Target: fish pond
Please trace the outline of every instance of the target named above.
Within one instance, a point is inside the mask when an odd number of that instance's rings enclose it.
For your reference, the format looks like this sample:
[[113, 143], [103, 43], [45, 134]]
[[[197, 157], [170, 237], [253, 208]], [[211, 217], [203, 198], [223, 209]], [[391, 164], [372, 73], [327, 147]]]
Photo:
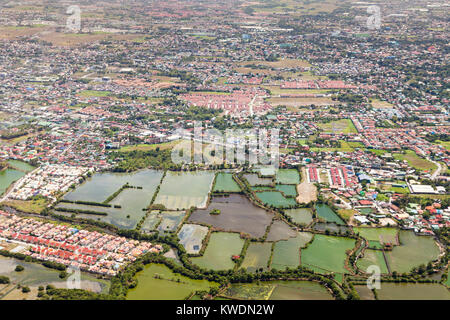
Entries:
[[294, 223], [297, 223], [305, 226], [310, 224], [313, 220], [313, 218], [311, 210], [307, 208], [297, 208], [295, 209], [290, 209], [284, 210], [284, 213], [291, 218]]
[[295, 238], [291, 238], [286, 240], [279, 241], [275, 243], [272, 261], [271, 266], [274, 269], [283, 270], [287, 267], [292, 268], [297, 268], [300, 264], [300, 249], [306, 246], [306, 244], [312, 240], [313, 234], [306, 232], [298, 232], [298, 234]]
[[135, 288], [128, 290], [127, 299], [132, 300], [183, 300], [197, 291], [208, 291], [212, 287], [218, 287], [217, 283], [206, 281], [208, 280], [195, 280], [173, 272], [169, 268], [164, 265], [156, 264], [150, 264], [145, 266], [143, 271], [137, 273], [137, 278], [138, 284]]
[[346, 224], [329, 206], [324, 204], [320, 204], [316, 205], [316, 210], [318, 217], [322, 218], [323, 219], [327, 222], [331, 222], [335, 223], [339, 225], [346, 225]]
[[234, 284], [225, 291], [225, 296], [236, 299], [253, 300], [333, 300], [332, 296], [325, 287], [315, 282], [307, 281], [268, 281], [266, 282], [248, 284]]
[[333, 272], [338, 273], [345, 273], [349, 272], [344, 268], [347, 256], [346, 252], [354, 248], [356, 241], [353, 239], [342, 237], [338, 237], [316, 234], [311, 244], [309, 244], [307, 248], [301, 250], [301, 265], [322, 273], [329, 273]]
[[216, 270], [225, 270], [232, 269], [235, 265], [231, 257], [235, 255], [240, 255], [244, 244], [244, 240], [240, 238], [239, 234], [235, 233], [217, 232], [213, 232], [210, 237], [205, 251], [204, 252], [203, 256], [190, 258], [192, 262], [202, 268]]
[[212, 187], [215, 175], [214, 171], [177, 172], [168, 171], [164, 178], [157, 196], [154, 203], [164, 205], [167, 210], [175, 210], [188, 209], [192, 207], [202, 208], [206, 208], [209, 193]]
[[[267, 227], [272, 221], [273, 215], [265, 210], [256, 206], [246, 197], [240, 194], [232, 194], [228, 196], [214, 196], [211, 200], [207, 209], [196, 209], [189, 217], [188, 221], [192, 223], [202, 223], [210, 225], [225, 231], [241, 232], [249, 234], [252, 238], [260, 238], [264, 236]], [[219, 210], [220, 214], [210, 214], [214, 210]]]
[[392, 251], [386, 251], [387, 262], [390, 268], [391, 272], [396, 271], [400, 273], [409, 272], [412, 268], [420, 266], [422, 264], [426, 265], [429, 262], [438, 258], [439, 254], [439, 248], [432, 237], [428, 236], [421, 236], [415, 235], [414, 231], [408, 230], [400, 230], [399, 235], [400, 245], [393, 248]]
[[213, 190], [215, 192], [240, 192], [241, 190], [239, 186], [235, 180], [234, 181], [232, 173], [229, 173], [221, 172], [217, 174]]

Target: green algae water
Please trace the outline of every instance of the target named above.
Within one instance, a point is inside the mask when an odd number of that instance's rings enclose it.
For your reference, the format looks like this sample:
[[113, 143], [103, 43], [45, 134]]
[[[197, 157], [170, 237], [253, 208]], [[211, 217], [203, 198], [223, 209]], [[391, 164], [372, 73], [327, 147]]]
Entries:
[[208, 291], [212, 287], [218, 287], [217, 283], [206, 281], [208, 280], [195, 280], [173, 272], [169, 268], [164, 265], [156, 264], [150, 264], [145, 266], [143, 271], [139, 272], [137, 276], [138, 285], [134, 288], [129, 290], [127, 296], [127, 300], [181, 300], [186, 298], [196, 291]]

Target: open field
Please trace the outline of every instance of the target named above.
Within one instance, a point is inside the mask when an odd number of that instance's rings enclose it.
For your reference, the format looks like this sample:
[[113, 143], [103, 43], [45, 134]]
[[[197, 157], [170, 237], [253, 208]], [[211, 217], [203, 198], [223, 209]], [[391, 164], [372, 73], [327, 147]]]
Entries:
[[424, 171], [429, 170], [433, 171], [437, 169], [436, 165], [433, 163], [429, 161], [418, 156], [415, 152], [411, 150], [407, 150], [405, 154], [401, 154], [397, 153], [393, 154], [393, 155], [396, 160], [400, 160], [402, 161], [406, 160], [410, 166], [416, 169]]
[[[256, 206], [249, 201], [244, 195], [236, 194], [232, 194], [227, 197], [213, 197], [207, 209], [198, 209], [193, 212], [189, 218], [189, 222], [198, 223], [205, 223], [222, 230], [247, 233], [254, 238], [261, 238], [265, 233], [267, 226], [271, 223], [273, 215], [263, 209]], [[220, 210], [220, 214], [211, 214], [209, 213], [215, 209]]]
[[216, 270], [225, 270], [232, 269], [235, 265], [232, 259], [232, 255], [240, 255], [244, 242], [237, 233], [214, 232], [211, 235], [207, 246], [203, 256], [191, 258], [192, 262], [202, 268]]
[[289, 97], [273, 97], [266, 100], [273, 106], [284, 106], [289, 107], [290, 111], [298, 112], [300, 107], [309, 106], [313, 105], [316, 106], [332, 106], [338, 103], [330, 98], [326, 97], [297, 97], [293, 98]]
[[142, 144], [125, 146], [119, 149], [120, 152], [129, 152], [138, 150], [141, 151], [148, 151], [155, 150], [159, 147], [159, 150], [164, 150], [171, 149], [179, 143], [180, 143], [180, 140], [176, 140], [170, 142], [158, 144]]
[[306, 169], [307, 168], [303, 167], [301, 177], [302, 175], [302, 181], [297, 187], [297, 191], [298, 195], [297, 199], [296, 199], [298, 203], [308, 203], [312, 201], [316, 201], [317, 199], [317, 190], [316, 186], [312, 183], [308, 182], [307, 176]]
[[343, 119], [341, 120], [333, 121], [326, 123], [319, 123], [318, 125], [324, 132], [337, 133], [357, 133], [357, 131], [355, 127], [350, 119]]

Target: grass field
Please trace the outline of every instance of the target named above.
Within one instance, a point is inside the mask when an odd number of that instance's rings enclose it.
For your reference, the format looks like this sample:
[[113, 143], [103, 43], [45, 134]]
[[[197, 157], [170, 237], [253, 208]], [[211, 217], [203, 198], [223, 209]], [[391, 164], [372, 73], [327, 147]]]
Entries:
[[357, 131], [355, 127], [350, 119], [342, 119], [340, 120], [334, 121], [326, 123], [320, 123], [318, 126], [325, 132], [346, 133], [357, 133]]
[[404, 154], [395, 154], [393, 155], [396, 160], [400, 160], [402, 161], [406, 160], [410, 166], [414, 168], [422, 171], [426, 171], [431, 170], [433, 171], [437, 169], [436, 165], [429, 161], [418, 156], [415, 152], [411, 150], [407, 150]]
[[119, 149], [119, 152], [129, 152], [138, 150], [141, 151], [147, 151], [154, 150], [158, 148], [160, 149], [158, 150], [164, 150], [171, 149], [179, 143], [182, 141], [180, 140], [176, 140], [170, 142], [158, 144], [141, 144], [135, 145], [125, 146]]

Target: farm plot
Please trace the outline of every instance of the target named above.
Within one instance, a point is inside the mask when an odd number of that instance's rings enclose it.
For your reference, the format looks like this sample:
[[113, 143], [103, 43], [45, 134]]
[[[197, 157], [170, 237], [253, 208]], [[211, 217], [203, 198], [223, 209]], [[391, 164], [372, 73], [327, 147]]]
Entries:
[[277, 242], [275, 244], [271, 266], [274, 269], [283, 270], [287, 267], [292, 268], [297, 268], [300, 264], [300, 249], [304, 247], [313, 238], [313, 234], [306, 232], [299, 232], [297, 237]]
[[188, 209], [191, 207], [195, 207], [202, 208], [206, 207], [209, 192], [210, 192], [215, 174], [211, 171], [185, 172], [176, 172], [168, 171], [161, 185], [160, 190], [154, 203], [164, 205], [166, 209], [173, 210]]
[[188, 254], [195, 254], [199, 253], [202, 247], [203, 238], [204, 239], [208, 233], [208, 228], [203, 226], [192, 224], [184, 224], [178, 234], [180, 242], [183, 246]]
[[[196, 209], [189, 217], [188, 221], [192, 223], [204, 223], [225, 231], [240, 232], [246, 233], [255, 238], [260, 238], [264, 236], [267, 226], [269, 226], [272, 220], [273, 215], [263, 209], [256, 206], [247, 198], [243, 195], [237, 194], [232, 194], [228, 196], [213, 197], [207, 209]], [[220, 214], [209, 214], [214, 210], [220, 210]]]
[[192, 262], [202, 268], [216, 270], [228, 270], [233, 268], [235, 265], [231, 257], [235, 255], [240, 255], [244, 244], [244, 240], [240, 238], [239, 234], [222, 232], [215, 232], [211, 234], [207, 247], [203, 255], [204, 256], [191, 258]]

